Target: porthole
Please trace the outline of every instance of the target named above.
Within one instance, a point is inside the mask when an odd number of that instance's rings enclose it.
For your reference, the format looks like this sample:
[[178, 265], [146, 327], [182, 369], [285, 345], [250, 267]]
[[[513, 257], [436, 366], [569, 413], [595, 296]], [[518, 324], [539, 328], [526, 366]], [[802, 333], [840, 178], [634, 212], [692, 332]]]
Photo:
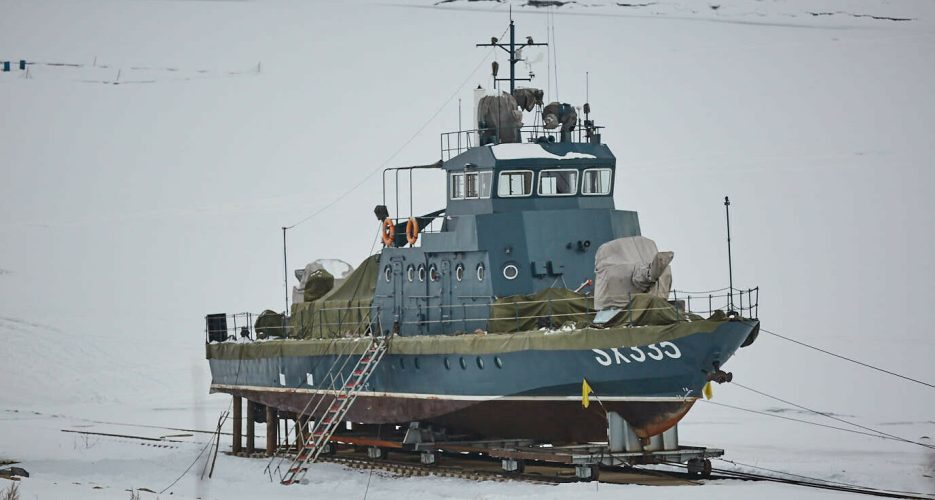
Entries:
[[413, 282], [414, 280], [415, 273], [415, 269], [413, 265], [409, 265], [407, 268], [407, 278], [409, 282]]
[[518, 267], [513, 264], [507, 264], [503, 269], [503, 275], [506, 279], [511, 280], [518, 278]]
[[384, 278], [386, 282], [391, 282], [392, 272], [391, 266], [387, 265], [384, 269]]
[[424, 282], [426, 277], [426, 270], [424, 265], [420, 265], [418, 269], [418, 278], [420, 282]]
[[434, 264], [432, 264], [429, 269], [429, 277], [432, 282], [436, 282], [440, 280], [440, 276], [437, 270], [437, 266]]
[[476, 359], [476, 363], [478, 367], [478, 368], [483, 369], [484, 367], [484, 362], [482, 358], [481, 357], [477, 357]]
[[467, 363], [463, 356], [459, 358], [459, 363], [462, 369], [467, 369]]
[[449, 358], [445, 357], [443, 361], [445, 368], [450, 370], [450, 362]]
[[482, 263], [477, 265], [476, 273], [478, 281], [482, 281], [485, 279], [485, 275], [486, 271], [484, 266]]
[[498, 357], [500, 356], [495, 356], [494, 359], [495, 364], [497, 367], [498, 368], [502, 368], [503, 364], [502, 360]]
[[464, 274], [464, 266], [461, 264], [457, 264], [455, 272], [455, 276], [457, 281], [460, 282], [463, 280]]

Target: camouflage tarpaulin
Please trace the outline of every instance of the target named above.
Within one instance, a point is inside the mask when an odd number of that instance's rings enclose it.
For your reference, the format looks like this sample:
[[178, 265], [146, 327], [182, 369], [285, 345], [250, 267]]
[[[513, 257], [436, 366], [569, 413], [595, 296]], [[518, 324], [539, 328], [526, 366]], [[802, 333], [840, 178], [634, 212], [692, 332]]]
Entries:
[[492, 333], [502, 333], [534, 330], [543, 327], [557, 328], [572, 321], [579, 329], [590, 324], [594, 316], [593, 299], [564, 288], [548, 288], [533, 294], [509, 296], [497, 299], [491, 306], [490, 318], [488, 322], [488, 331]]
[[315, 301], [292, 305], [290, 322], [291, 326], [290, 337], [305, 338], [328, 338], [363, 332], [369, 326], [371, 319], [370, 310], [376, 285], [380, 255], [374, 255], [365, 259], [343, 283]]

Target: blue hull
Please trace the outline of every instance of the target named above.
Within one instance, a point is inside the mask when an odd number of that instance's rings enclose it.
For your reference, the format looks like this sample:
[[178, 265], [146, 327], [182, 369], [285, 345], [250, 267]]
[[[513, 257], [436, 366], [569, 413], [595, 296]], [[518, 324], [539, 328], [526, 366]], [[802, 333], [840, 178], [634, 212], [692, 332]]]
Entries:
[[[670, 341], [635, 347], [570, 350], [529, 350], [488, 354], [385, 355], [346, 418], [354, 422], [406, 424], [412, 421], [431, 422], [486, 436], [525, 437], [532, 428], [538, 437], [579, 441], [602, 436], [606, 427], [603, 410], [620, 412], [641, 435], [654, 435], [672, 426], [688, 411], [717, 365], [723, 365], [758, 328], [756, 319], [723, 322], [712, 332], [696, 333]], [[331, 393], [329, 372], [336, 355], [233, 359], [211, 359], [212, 390], [239, 395], [292, 412], [302, 412], [313, 393]], [[581, 385], [585, 378], [593, 389], [595, 403], [586, 411], [581, 406]], [[585, 423], [589, 430], [569, 430], [573, 421]], [[338, 380], [346, 380], [354, 362], [350, 362]]]

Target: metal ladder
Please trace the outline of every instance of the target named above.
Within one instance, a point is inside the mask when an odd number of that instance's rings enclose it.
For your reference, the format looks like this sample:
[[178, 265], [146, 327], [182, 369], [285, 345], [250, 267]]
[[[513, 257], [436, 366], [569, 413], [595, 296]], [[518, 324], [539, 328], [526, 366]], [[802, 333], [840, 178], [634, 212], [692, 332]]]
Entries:
[[[297, 431], [297, 440], [298, 454], [292, 461], [286, 473], [280, 481], [285, 485], [293, 484], [301, 481], [308, 469], [307, 465], [316, 461], [335, 432], [346, 414], [388, 350], [388, 337], [374, 336], [366, 350], [358, 360], [345, 383], [334, 391], [335, 395], [330, 405], [322, 417], [317, 419], [309, 435], [301, 437], [303, 442], [299, 444], [298, 437], [302, 434]], [[326, 398], [322, 397], [315, 407], [316, 410]], [[309, 401], [305, 411], [311, 404], [314, 399]], [[316, 413], [314, 409], [309, 414]]]

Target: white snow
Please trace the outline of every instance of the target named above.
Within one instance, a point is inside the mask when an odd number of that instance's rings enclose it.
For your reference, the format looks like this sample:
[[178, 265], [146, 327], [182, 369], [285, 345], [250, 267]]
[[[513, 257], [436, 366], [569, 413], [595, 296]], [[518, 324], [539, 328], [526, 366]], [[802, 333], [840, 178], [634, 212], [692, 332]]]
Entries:
[[593, 155], [584, 153], [570, 152], [563, 155], [557, 155], [546, 150], [540, 144], [528, 143], [510, 143], [490, 146], [495, 158], [502, 160], [531, 159], [592, 159], [597, 158]]
[[[490, 83], [490, 59], [504, 54], [472, 47], [505, 29], [508, 5], [491, 2], [398, 5], [394, 2], [6, 0], [0, 20], [0, 59], [77, 64], [81, 67], [37, 65], [0, 75], [0, 270], [0, 327], [0, 459], [17, 459], [33, 476], [21, 482], [23, 499], [126, 499], [130, 488], [164, 489], [181, 474], [181, 480], [160, 498], [244, 499], [312, 497], [433, 498], [846, 498], [845, 494], [772, 484], [725, 481], [682, 487], [477, 483], [441, 478], [399, 478], [322, 464], [309, 471], [310, 486], [283, 487], [264, 478], [265, 461], [219, 456], [214, 479], [200, 481], [203, 458], [184, 476], [207, 440], [202, 433], [149, 447], [136, 440], [60, 432], [70, 430], [157, 437], [186, 433], [163, 428], [212, 429], [230, 398], [207, 394], [210, 377], [204, 357], [203, 314], [282, 308], [282, 228], [325, 206], [373, 173], [346, 198], [288, 233], [290, 266], [333, 255], [355, 264], [370, 252], [377, 227], [371, 208], [382, 201], [380, 166], [420, 165], [438, 157], [438, 133], [458, 126], [458, 98], [471, 103], [471, 89]], [[935, 241], [931, 232], [935, 109], [935, 2], [908, 0], [728, 0], [706, 3], [671, 0], [633, 8], [592, 1], [555, 9], [559, 89], [542, 57], [533, 66], [548, 101], [585, 102], [584, 73], [589, 71], [592, 113], [618, 160], [617, 207], [639, 211], [642, 232], [674, 251], [677, 288], [702, 290], [726, 285], [722, 196], [730, 194], [735, 284], [762, 286], [760, 314], [764, 327], [931, 383], [935, 345], [928, 312], [935, 301]], [[728, 384], [715, 387], [715, 400], [698, 403], [679, 428], [682, 443], [726, 448], [730, 461], [812, 477], [911, 492], [935, 493], [935, 456], [931, 449], [722, 407], [715, 402], [840, 427], [846, 424], [800, 412]], [[857, 367], [764, 334], [727, 364], [738, 382], [882, 431], [930, 444], [935, 434], [933, 390]], [[414, 213], [425, 213], [443, 206], [442, 177], [416, 171]], [[519, 36], [544, 41], [547, 15], [512, 3]]]

